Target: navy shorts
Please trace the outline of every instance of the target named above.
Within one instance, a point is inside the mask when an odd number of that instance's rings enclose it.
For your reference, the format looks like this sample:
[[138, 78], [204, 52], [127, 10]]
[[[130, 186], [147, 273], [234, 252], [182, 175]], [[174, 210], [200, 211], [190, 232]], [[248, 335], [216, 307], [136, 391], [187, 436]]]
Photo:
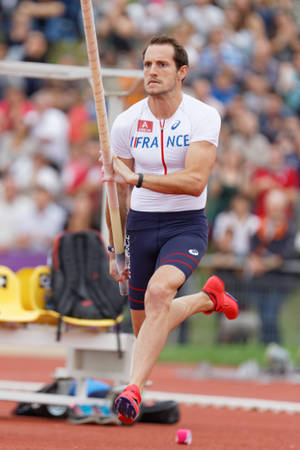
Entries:
[[208, 241], [208, 225], [206, 216], [204, 210], [198, 210], [174, 212], [145, 212], [130, 210], [128, 215], [126, 229], [126, 250], [128, 258], [130, 272], [129, 285], [129, 299], [131, 309], [138, 310], [144, 310], [144, 299], [146, 288], [151, 277], [157, 268], [166, 264], [175, 266], [181, 270], [187, 279], [197, 267], [206, 250]]

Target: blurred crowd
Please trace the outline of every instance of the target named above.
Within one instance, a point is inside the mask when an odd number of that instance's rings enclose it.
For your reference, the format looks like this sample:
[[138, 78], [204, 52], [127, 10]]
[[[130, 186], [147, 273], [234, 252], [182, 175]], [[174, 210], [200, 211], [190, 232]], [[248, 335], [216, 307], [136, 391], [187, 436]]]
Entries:
[[[185, 82], [185, 90], [201, 100], [216, 107], [222, 116], [222, 128], [217, 162], [209, 184], [207, 213], [210, 225], [210, 249], [214, 254], [214, 267], [233, 266], [247, 280], [261, 277], [267, 273], [276, 273], [285, 261], [296, 256], [299, 248], [300, 110], [300, 39], [297, 2], [290, 0], [130, 0], [93, 0], [102, 67], [142, 69], [141, 53], [152, 34], [166, 33], [174, 37], [187, 49], [191, 70]], [[98, 157], [99, 146], [92, 93], [87, 82], [0, 76], [0, 212], [1, 216], [0, 257], [15, 250], [48, 253], [54, 238], [61, 230], [79, 231], [83, 229], [100, 227], [102, 185]], [[0, 0], [0, 60], [87, 65], [87, 58], [79, 0]], [[121, 77], [115, 81], [104, 80], [119, 90], [127, 90], [132, 80]], [[141, 85], [132, 95], [124, 99], [124, 108], [144, 96]]]

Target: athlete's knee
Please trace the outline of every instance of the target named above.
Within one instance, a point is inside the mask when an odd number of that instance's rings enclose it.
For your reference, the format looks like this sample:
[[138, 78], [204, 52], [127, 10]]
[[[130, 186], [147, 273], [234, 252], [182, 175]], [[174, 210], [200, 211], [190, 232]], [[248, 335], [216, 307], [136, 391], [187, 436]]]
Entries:
[[145, 308], [147, 314], [157, 314], [169, 311], [171, 304], [172, 299], [175, 294], [170, 286], [163, 281], [157, 280], [149, 283], [146, 293], [145, 298]]

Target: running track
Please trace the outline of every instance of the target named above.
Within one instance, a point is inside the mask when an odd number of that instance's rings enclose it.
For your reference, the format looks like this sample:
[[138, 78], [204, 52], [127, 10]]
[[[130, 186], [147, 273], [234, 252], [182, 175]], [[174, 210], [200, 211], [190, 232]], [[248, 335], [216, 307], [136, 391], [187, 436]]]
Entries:
[[[166, 450], [182, 448], [175, 443], [176, 429], [181, 428], [188, 428], [192, 430], [193, 442], [189, 448], [211, 450], [277, 450], [300, 449], [300, 414], [275, 413], [238, 410], [235, 409], [180, 405], [181, 421], [174, 425], [139, 424], [129, 427], [86, 425], [73, 425], [64, 420], [22, 417], [16, 417], [10, 414], [15, 404], [1, 401], [0, 406], [0, 450], [93, 450], [102, 449], [125, 450], [162, 449]], [[300, 386], [281, 382], [266, 384], [212, 380], [185, 379], [178, 376], [179, 365], [158, 364], [152, 373], [153, 389], [162, 391], [268, 399], [300, 402]], [[23, 381], [49, 382], [56, 366], [64, 364], [61, 359], [34, 357], [0, 356], [0, 379]]]

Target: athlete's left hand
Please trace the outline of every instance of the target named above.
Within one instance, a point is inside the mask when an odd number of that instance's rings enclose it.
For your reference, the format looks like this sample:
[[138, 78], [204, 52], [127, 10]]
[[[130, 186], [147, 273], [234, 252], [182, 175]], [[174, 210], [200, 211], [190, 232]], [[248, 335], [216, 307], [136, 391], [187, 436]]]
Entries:
[[122, 272], [123, 273], [119, 273], [116, 262], [115, 255], [114, 253], [109, 253], [109, 270], [110, 274], [115, 281], [122, 283], [127, 281], [128, 280], [130, 275], [129, 270], [129, 268], [126, 264], [126, 266]]

